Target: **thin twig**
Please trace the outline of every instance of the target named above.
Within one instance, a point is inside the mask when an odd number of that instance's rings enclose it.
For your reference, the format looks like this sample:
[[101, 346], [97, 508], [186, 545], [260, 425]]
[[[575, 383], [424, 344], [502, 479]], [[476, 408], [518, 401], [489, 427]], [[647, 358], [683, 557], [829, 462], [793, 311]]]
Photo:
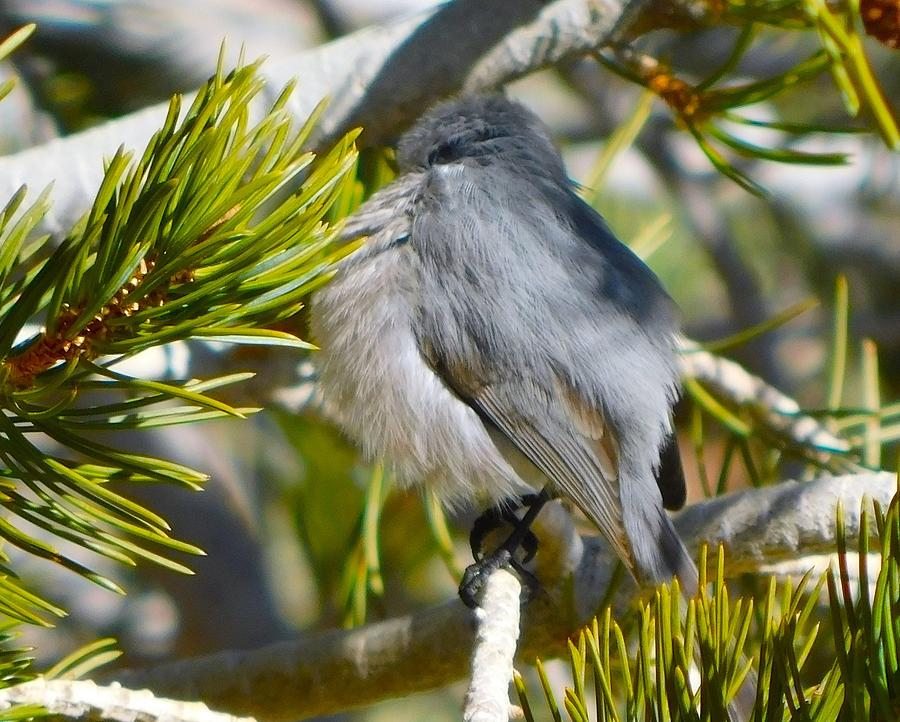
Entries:
[[517, 577], [505, 569], [501, 568], [494, 571], [488, 576], [480, 606], [475, 610], [476, 630], [471, 666], [471, 674], [465, 701], [463, 722], [508, 722], [510, 715], [510, 705], [508, 689], [513, 676], [513, 664], [519, 633], [519, 614], [521, 585]]
[[2, 690], [0, 694], [0, 710], [16, 705], [40, 705], [52, 714], [71, 720], [103, 720], [111, 722], [256, 722], [251, 718], [241, 718], [210, 710], [205, 704], [198, 702], [186, 702], [156, 697], [148, 690], [133, 691], [115, 683], [103, 687], [89, 680], [35, 680]]

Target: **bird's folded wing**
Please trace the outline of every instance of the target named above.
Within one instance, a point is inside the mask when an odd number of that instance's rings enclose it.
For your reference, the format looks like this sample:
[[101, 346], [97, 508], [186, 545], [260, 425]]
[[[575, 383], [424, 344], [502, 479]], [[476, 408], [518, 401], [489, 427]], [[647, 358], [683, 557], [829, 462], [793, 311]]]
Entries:
[[557, 490], [573, 501], [598, 527], [625, 563], [633, 570], [633, 557], [622, 519], [618, 471], [617, 446], [611, 430], [604, 425], [600, 414], [590, 410], [561, 385], [540, 393], [548, 405], [546, 414], [533, 412], [530, 408], [542, 409], [543, 403], [534, 404], [522, 394], [527, 384], [497, 383], [483, 386], [472, 393], [467, 400], [479, 413], [493, 424], [539, 469], [549, 478]]

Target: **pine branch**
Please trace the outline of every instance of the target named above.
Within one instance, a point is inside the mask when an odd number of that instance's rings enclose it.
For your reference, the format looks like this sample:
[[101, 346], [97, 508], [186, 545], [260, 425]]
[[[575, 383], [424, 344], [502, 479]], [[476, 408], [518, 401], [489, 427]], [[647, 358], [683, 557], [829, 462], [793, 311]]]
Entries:
[[[319, 159], [303, 150], [318, 113], [297, 130], [286, 107], [292, 88], [286, 87], [258, 123], [250, 123], [248, 105], [263, 91], [255, 62], [228, 73], [221, 67], [184, 112], [177, 96], [170, 104], [163, 124], [136, 162], [121, 147], [110, 160], [90, 212], [52, 251], [33, 233], [49, 204], [46, 192], [23, 211], [24, 190], [17, 193], [0, 213], [0, 505], [14, 517], [0, 520], [0, 537], [14, 546], [61, 565], [115, 592], [122, 591], [115, 583], [59, 552], [51, 542], [23, 530], [18, 521], [28, 521], [49, 534], [129, 566], [142, 559], [188, 574], [190, 569], [167, 558], [166, 552], [203, 553], [195, 547], [172, 538], [164, 519], [119, 493], [122, 483], [153, 481], [199, 489], [206, 475], [170, 461], [121, 451], [100, 441], [92, 432], [147, 428], [252, 413], [257, 409], [233, 407], [210, 396], [209, 392], [248, 378], [244, 373], [203, 381], [188, 379], [163, 382], [130, 377], [113, 369], [115, 363], [153, 346], [194, 338], [305, 349], [310, 345], [291, 335], [267, 327], [301, 308], [301, 298], [326, 279], [333, 261], [352, 249], [332, 247], [336, 232], [324, 221], [356, 165], [352, 134]], [[4, 610], [19, 620], [35, 622], [62, 611], [3, 578]], [[58, 450], [49, 454], [34, 438], [54, 441]], [[40, 319], [41, 331], [30, 330]]]

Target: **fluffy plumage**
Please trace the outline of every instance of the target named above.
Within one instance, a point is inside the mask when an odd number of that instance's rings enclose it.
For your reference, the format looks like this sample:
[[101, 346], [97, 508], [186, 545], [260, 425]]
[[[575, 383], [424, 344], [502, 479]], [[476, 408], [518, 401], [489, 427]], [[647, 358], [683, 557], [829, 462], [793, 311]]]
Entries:
[[312, 308], [313, 332], [322, 349], [318, 359], [322, 388], [338, 409], [347, 432], [372, 456], [389, 461], [403, 483], [428, 485], [450, 503], [462, 501], [494, 502], [549, 484], [573, 501], [600, 529], [640, 581], [655, 582], [677, 574], [688, 589], [696, 585], [696, 571], [663, 508], [684, 502], [684, 482], [669, 420], [677, 386], [673, 341], [675, 325], [672, 303], [651, 271], [613, 235], [599, 215], [578, 198], [544, 126], [529, 110], [500, 96], [476, 96], [444, 103], [426, 114], [399, 142], [400, 177], [369, 200], [345, 226], [346, 237], [369, 236], [361, 249], [342, 263], [333, 281], [315, 295]]

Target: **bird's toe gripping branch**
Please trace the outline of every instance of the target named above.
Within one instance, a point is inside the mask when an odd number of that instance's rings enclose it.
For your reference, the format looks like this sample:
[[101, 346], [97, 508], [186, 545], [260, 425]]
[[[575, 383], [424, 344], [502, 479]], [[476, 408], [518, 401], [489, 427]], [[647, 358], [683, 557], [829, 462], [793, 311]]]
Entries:
[[[530, 529], [532, 523], [551, 495], [545, 488], [541, 493], [523, 496], [515, 506], [505, 504], [489, 509], [476, 520], [470, 534], [470, 544], [475, 562], [466, 569], [459, 588], [460, 599], [470, 608], [475, 608], [482, 593], [487, 579], [494, 570], [506, 567], [515, 572], [523, 582], [524, 587], [535, 593], [538, 587], [538, 579], [523, 566], [531, 561], [537, 552], [538, 544], [537, 536]], [[484, 554], [484, 542], [489, 534], [506, 525], [512, 526], [513, 530], [503, 543], [492, 552]], [[522, 519], [515, 512], [520, 508], [528, 508]]]

